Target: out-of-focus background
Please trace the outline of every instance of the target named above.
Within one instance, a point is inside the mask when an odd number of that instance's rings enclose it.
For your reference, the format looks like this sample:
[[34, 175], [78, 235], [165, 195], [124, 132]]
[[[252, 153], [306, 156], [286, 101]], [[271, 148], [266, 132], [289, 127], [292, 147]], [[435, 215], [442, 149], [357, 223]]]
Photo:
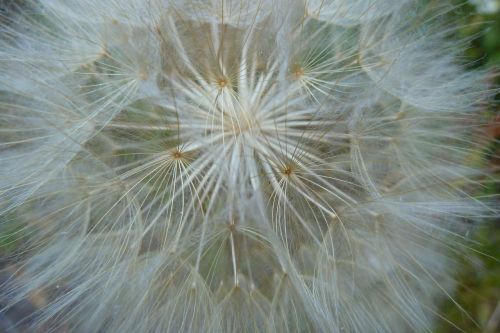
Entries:
[[[495, 333], [500, 332], [500, 221], [488, 221], [484, 226], [480, 227], [474, 238], [473, 249], [477, 251], [462, 260], [461, 272], [458, 278], [458, 290], [453, 296], [454, 300], [448, 299], [442, 304], [441, 311], [443, 318], [439, 323], [435, 333], [465, 332], [470, 333]], [[481, 68], [491, 72], [491, 80], [500, 86], [500, 0], [454, 0], [458, 8], [449, 14], [460, 23], [460, 37], [470, 39], [469, 46], [466, 56], [471, 68]], [[488, 196], [500, 203], [498, 199], [500, 192], [500, 93], [497, 93], [495, 102], [486, 110], [486, 117], [490, 119], [490, 123], [485, 130], [492, 140], [476, 158], [483, 158], [487, 167], [495, 170], [495, 179], [478, 196]]]

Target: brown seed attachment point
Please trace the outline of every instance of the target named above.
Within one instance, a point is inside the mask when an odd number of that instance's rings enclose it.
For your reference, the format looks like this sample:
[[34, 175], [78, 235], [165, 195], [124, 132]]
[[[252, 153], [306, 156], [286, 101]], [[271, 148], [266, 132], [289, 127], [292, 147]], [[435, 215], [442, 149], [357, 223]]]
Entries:
[[216, 82], [217, 86], [221, 89], [226, 88], [229, 84], [229, 79], [225, 77], [223, 77], [219, 78]]
[[138, 74], [140, 80], [145, 81], [148, 79], [148, 75], [145, 71], [141, 70]]
[[298, 65], [295, 65], [292, 70], [292, 72], [295, 78], [300, 78], [305, 75], [305, 70], [302, 66]]
[[227, 227], [231, 233], [234, 233], [236, 230], [236, 223], [235, 225], [234, 221], [232, 222], [231, 223], [227, 225]]
[[281, 173], [286, 177], [290, 177], [294, 171], [294, 169], [292, 165], [286, 165], [282, 168]]
[[176, 149], [174, 150], [173, 150], [171, 154], [172, 158], [176, 160], [180, 160], [184, 158], [184, 154], [180, 150]]

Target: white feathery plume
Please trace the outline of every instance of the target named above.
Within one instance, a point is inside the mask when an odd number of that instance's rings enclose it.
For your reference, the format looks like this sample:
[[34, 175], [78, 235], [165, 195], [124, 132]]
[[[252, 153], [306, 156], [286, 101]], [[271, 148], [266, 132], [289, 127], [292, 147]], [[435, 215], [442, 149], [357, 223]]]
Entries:
[[6, 310], [37, 293], [46, 293], [46, 305], [19, 324], [51, 333], [63, 327], [75, 332], [383, 332], [430, 331], [438, 313], [435, 299], [452, 296], [456, 255], [470, 245], [466, 237], [470, 222], [499, 215], [490, 202], [474, 196], [470, 190], [488, 181], [488, 172], [467, 162], [486, 140], [479, 132], [481, 106], [490, 97], [484, 73], [463, 70], [457, 41], [449, 38], [454, 30], [439, 20], [452, 5], [427, 1], [358, 0], [354, 1], [132, 0], [70, 1], [30, 1], [0, 25], [0, 214], [16, 228], [18, 272], [2, 287]]

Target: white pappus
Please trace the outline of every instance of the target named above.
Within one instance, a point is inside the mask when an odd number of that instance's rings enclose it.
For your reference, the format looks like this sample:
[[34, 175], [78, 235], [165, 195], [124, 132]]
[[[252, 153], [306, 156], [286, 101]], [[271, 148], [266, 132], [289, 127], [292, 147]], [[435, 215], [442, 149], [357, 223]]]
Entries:
[[466, 71], [460, 61], [462, 45], [451, 37], [455, 30], [442, 17], [453, 6], [446, 1], [394, 0], [149, 0], [29, 0], [0, 21], [0, 209], [2, 229], [16, 230], [15, 273], [2, 287], [5, 311], [35, 294], [45, 294], [42, 307], [19, 324], [50, 333], [62, 329], [78, 332], [429, 332], [438, 316], [437, 298], [452, 297], [456, 255], [470, 245], [465, 235], [472, 222], [499, 215], [489, 200], [475, 196], [473, 190], [489, 180], [488, 172], [468, 161], [487, 141], [479, 130], [483, 120], [479, 113], [492, 94], [484, 72]]

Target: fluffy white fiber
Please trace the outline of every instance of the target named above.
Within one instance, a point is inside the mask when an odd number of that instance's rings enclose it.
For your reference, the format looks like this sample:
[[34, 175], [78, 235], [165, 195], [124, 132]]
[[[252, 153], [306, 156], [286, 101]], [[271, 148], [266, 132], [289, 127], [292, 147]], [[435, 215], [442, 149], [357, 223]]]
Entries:
[[38, 292], [49, 296], [45, 305], [21, 323], [48, 333], [62, 328], [77, 332], [429, 332], [438, 316], [437, 299], [452, 296], [455, 256], [469, 245], [465, 236], [472, 222], [497, 214], [488, 202], [472, 195], [488, 178], [487, 172], [467, 162], [482, 146], [479, 111], [489, 96], [484, 73], [465, 71], [460, 62], [462, 46], [450, 37], [454, 31], [441, 17], [453, 7], [446, 1], [390, 0], [86, 0], [32, 0], [3, 17], [0, 33], [0, 208], [3, 224], [16, 227], [18, 270], [2, 288], [6, 309]]

